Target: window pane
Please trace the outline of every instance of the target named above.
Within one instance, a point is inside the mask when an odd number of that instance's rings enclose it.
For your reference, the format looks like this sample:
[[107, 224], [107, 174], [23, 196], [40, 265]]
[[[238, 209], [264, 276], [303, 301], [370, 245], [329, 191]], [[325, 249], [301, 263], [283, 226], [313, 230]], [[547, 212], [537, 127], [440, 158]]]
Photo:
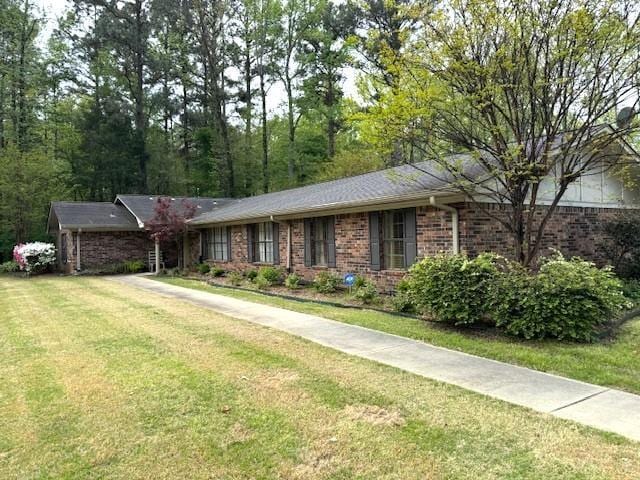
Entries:
[[315, 249], [314, 264], [319, 265], [326, 265], [327, 261], [326, 260], [326, 243], [323, 241], [316, 241], [315, 244]]
[[383, 254], [382, 263], [386, 269], [400, 269], [405, 267], [404, 250], [404, 212], [400, 210], [384, 211], [383, 218], [383, 225], [382, 230], [383, 240]]

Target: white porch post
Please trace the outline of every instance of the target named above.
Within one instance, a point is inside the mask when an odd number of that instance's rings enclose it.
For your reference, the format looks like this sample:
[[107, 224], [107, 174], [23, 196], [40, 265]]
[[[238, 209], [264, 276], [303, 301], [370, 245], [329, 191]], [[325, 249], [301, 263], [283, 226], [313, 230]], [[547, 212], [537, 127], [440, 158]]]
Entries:
[[78, 229], [76, 237], [76, 270], [79, 271], [81, 270], [81, 247], [80, 245], [81, 229]]
[[158, 239], [156, 237], [155, 242], [155, 275], [159, 275], [160, 265], [160, 243]]

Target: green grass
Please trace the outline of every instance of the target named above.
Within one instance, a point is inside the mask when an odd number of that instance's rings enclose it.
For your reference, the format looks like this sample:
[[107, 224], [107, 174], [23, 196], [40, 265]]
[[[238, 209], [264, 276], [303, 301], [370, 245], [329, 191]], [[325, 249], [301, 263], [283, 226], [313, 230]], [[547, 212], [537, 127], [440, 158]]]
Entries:
[[598, 344], [581, 344], [552, 341], [525, 341], [501, 335], [455, 329], [419, 320], [376, 311], [335, 307], [312, 302], [303, 302], [209, 285], [199, 281], [176, 278], [157, 278], [163, 282], [285, 308], [296, 311], [317, 315], [346, 323], [358, 325], [493, 359], [515, 364], [588, 382], [633, 392], [640, 393], [640, 317], [627, 322], [614, 338]]
[[129, 288], [104, 278], [43, 277], [28, 279], [0, 277], [0, 478], [5, 479], [173, 479], [177, 478], [204, 479], [595, 479], [638, 478], [640, 469], [637, 443], [364, 360], [355, 358], [267, 328], [233, 319], [188, 303]]

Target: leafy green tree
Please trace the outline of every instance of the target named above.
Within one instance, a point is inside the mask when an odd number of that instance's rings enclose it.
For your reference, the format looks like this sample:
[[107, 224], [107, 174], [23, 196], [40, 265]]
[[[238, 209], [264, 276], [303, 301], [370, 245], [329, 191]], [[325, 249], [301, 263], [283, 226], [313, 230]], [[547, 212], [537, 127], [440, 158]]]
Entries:
[[344, 68], [349, 61], [348, 46], [347, 40], [352, 36], [356, 26], [356, 14], [349, 4], [338, 6], [325, 0], [320, 0], [306, 19], [308, 27], [305, 31], [303, 49], [300, 61], [306, 65], [309, 75], [304, 81], [304, 97], [301, 102], [304, 109], [313, 109], [321, 113], [325, 117], [326, 133], [327, 157], [332, 158], [336, 152], [336, 135], [340, 127], [341, 116], [340, 107], [343, 92], [341, 86]]
[[[514, 257], [527, 266], [536, 258], [548, 223], [568, 188], [581, 177], [615, 169], [628, 159], [616, 145], [639, 127], [637, 121], [623, 127], [603, 128], [623, 102], [636, 99], [640, 80], [640, 26], [637, 9], [627, 0], [590, 1], [516, 0], [500, 3], [471, 0], [454, 0], [436, 8], [425, 7], [418, 20], [423, 26], [403, 55], [401, 74], [402, 94], [384, 97], [372, 111], [378, 130], [410, 143], [416, 158], [430, 158], [453, 183], [457, 189], [508, 231], [514, 246]], [[541, 205], [540, 198], [548, 178], [554, 181], [550, 205]], [[486, 199], [503, 205], [502, 209], [487, 208]], [[463, 157], [450, 157], [451, 152], [468, 154]]]

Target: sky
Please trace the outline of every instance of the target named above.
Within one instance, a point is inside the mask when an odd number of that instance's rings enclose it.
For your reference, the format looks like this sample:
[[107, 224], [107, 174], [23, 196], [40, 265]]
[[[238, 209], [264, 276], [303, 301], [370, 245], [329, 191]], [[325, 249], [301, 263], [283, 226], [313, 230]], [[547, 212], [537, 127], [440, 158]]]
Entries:
[[[56, 20], [63, 12], [68, 4], [67, 0], [34, 0], [35, 3], [43, 13], [47, 21], [46, 25], [43, 29], [41, 36], [41, 41], [43, 45], [55, 27]], [[279, 83], [270, 88], [267, 99], [267, 107], [271, 114], [281, 114], [285, 113], [284, 103], [286, 98], [286, 94], [283, 86]], [[345, 79], [343, 87], [347, 97], [354, 98], [358, 98], [356, 83], [357, 71], [349, 67], [345, 72]]]

